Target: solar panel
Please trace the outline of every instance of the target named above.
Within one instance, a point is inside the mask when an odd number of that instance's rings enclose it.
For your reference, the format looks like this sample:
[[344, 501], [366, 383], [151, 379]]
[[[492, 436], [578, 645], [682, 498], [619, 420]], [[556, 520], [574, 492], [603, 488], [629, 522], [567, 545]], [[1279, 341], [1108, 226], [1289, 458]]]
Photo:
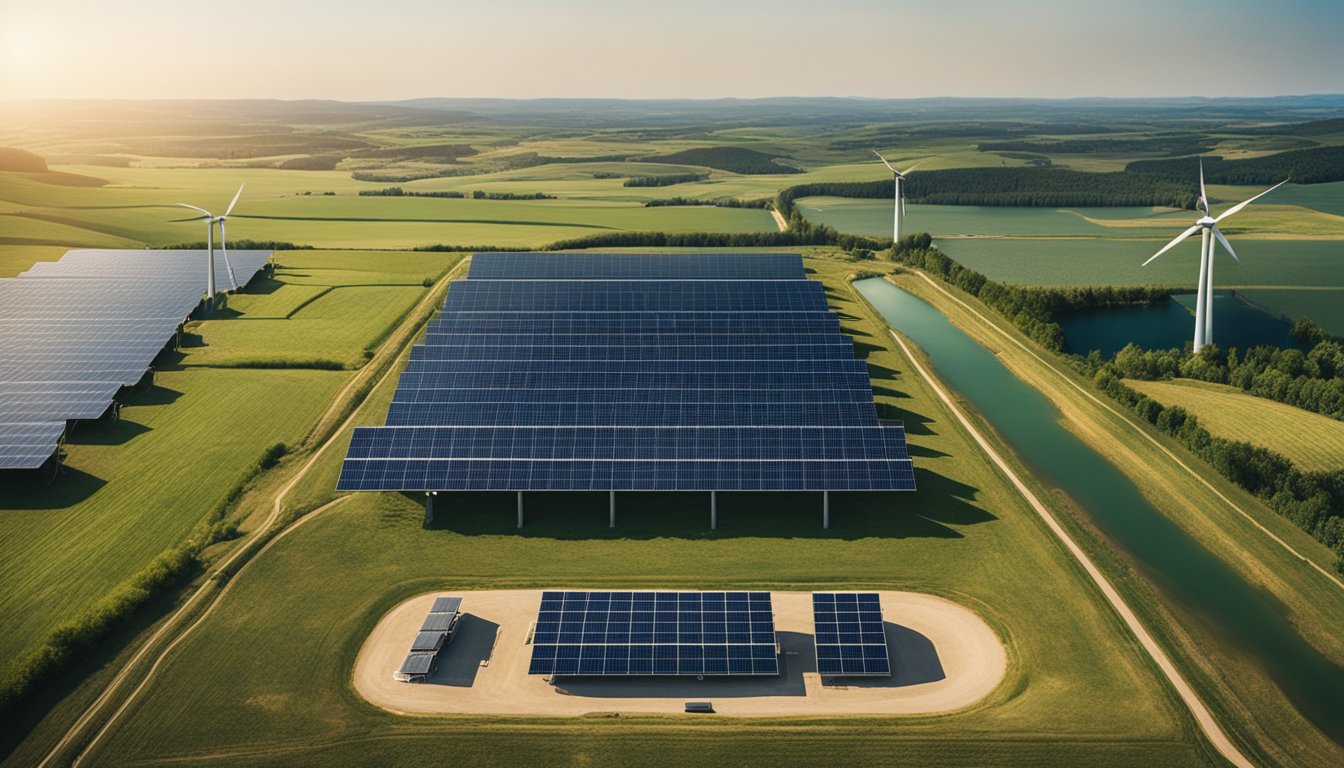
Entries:
[[504, 252], [475, 254], [471, 259], [468, 276], [472, 280], [553, 279], [667, 280], [704, 279], [803, 280], [805, 275], [801, 257], [796, 254], [762, 253], [670, 254], [593, 254]]
[[857, 358], [818, 282], [806, 279], [799, 256], [742, 254], [632, 255], [582, 254], [484, 254], [474, 258], [468, 279], [454, 284], [400, 377], [384, 427], [356, 429], [337, 485], [344, 490], [913, 490], [914, 477], [902, 430], [879, 427], [866, 362]]
[[605, 592], [549, 591], [543, 593], [533, 634], [529, 674], [552, 676], [745, 676], [780, 674], [771, 600], [769, 592]]
[[[0, 278], [0, 421], [28, 426], [11, 428], [9, 441], [0, 451], [0, 469], [37, 467], [54, 452], [66, 420], [96, 418], [106, 411], [119, 387], [136, 384], [188, 314], [197, 306], [205, 288], [206, 253], [202, 251], [71, 250], [56, 262], [39, 262], [18, 278]], [[270, 259], [268, 251], [233, 251], [225, 264], [222, 252], [216, 255], [216, 279], [222, 289], [245, 283]], [[61, 425], [35, 428], [34, 423]]]
[[454, 614], [460, 611], [462, 601], [462, 597], [447, 596], [435, 597], [430, 613], [443, 613]]
[[53, 454], [66, 428], [65, 421], [17, 423], [0, 423], [0, 468], [19, 469], [34, 469], [42, 466]]
[[421, 627], [421, 632], [425, 632], [440, 631], [445, 632], [451, 628], [455, 617], [455, 612], [430, 612]]
[[429, 652], [434, 653], [440, 650], [447, 635], [447, 631], [420, 631], [416, 636], [412, 643], [411, 652]]
[[818, 672], [824, 676], [889, 676], [891, 672], [880, 597], [877, 593], [818, 593], [813, 593], [814, 625]]
[[427, 675], [432, 671], [437, 654], [433, 652], [412, 652], [407, 654], [402, 664], [399, 668], [397, 674], [401, 676], [418, 676]]

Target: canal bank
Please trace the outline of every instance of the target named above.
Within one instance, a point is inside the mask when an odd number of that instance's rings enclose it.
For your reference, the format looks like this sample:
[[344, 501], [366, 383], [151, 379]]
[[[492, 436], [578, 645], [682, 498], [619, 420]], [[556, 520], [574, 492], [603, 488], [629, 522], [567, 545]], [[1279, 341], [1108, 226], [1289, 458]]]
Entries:
[[[1276, 741], [1267, 750], [1280, 761], [1329, 764], [1341, 754], [1340, 736], [1344, 729], [1344, 707], [1339, 696], [1344, 669], [1296, 633], [1294, 623], [1307, 618], [1286, 609], [1277, 596], [1250, 582], [1211, 551], [1206, 542], [1190, 534], [1151, 503], [1128, 476], [1060, 423], [1060, 412], [1042, 394], [1013, 375], [1000, 360], [923, 301], [882, 279], [855, 282], [855, 287], [898, 330], [922, 349], [944, 381], [965, 398], [1037, 477], [1058, 488], [1083, 507], [1088, 520], [1140, 570], [1185, 626], [1178, 627], [1178, 635], [1194, 628], [1201, 642], [1211, 638], [1236, 663], [1210, 671], [1208, 664], [1222, 664], [1221, 656], [1205, 660], [1200, 669], [1218, 679], [1221, 672], [1242, 681], [1221, 677], [1219, 690], [1234, 696], [1220, 708], [1238, 710], [1242, 726], [1247, 713], [1239, 708], [1241, 699], [1254, 709], [1278, 702], [1297, 709], [1316, 726], [1314, 738], [1300, 730], [1306, 724], [1292, 712], [1273, 711], [1262, 723], [1257, 710], [1251, 729], [1257, 741]], [[1336, 582], [1323, 587], [1319, 573], [1310, 588], [1323, 601], [1340, 600]], [[1268, 680], [1250, 680], [1239, 665], [1255, 666]], [[1285, 557], [1283, 550], [1266, 560]]]

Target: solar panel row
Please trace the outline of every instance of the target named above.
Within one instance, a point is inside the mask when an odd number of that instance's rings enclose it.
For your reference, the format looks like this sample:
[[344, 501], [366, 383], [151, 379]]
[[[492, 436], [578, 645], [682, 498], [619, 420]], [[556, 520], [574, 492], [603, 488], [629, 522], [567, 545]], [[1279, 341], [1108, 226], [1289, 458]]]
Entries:
[[345, 490], [887, 490], [913, 488], [913, 472], [900, 426], [879, 427], [865, 361], [855, 359], [852, 343], [827, 307], [822, 284], [807, 280], [798, 255], [696, 255], [482, 254], [474, 257], [468, 280], [451, 285], [443, 311], [413, 351], [389, 410], [387, 426], [356, 429], [338, 483]]
[[737, 675], [776, 675], [779, 671], [772, 605], [768, 592], [544, 592], [533, 634], [529, 675], [596, 675], [619, 676], [662, 675], [724, 676]]
[[802, 280], [806, 277], [800, 260], [790, 254], [759, 254], [749, 253], [727, 254], [551, 254], [544, 258], [538, 258], [538, 254], [505, 252], [480, 254], [473, 258], [467, 275], [472, 280], [571, 279], [581, 274], [584, 279], [689, 280], [725, 280], [738, 279], [761, 280]]
[[[203, 295], [207, 257], [203, 251], [71, 250], [56, 262], [40, 262], [18, 277], [0, 279], [0, 469], [36, 468], [52, 456], [69, 420], [97, 418], [107, 410], [120, 387], [137, 383]], [[233, 251], [226, 264], [221, 254], [216, 259], [216, 277], [223, 288], [245, 283], [270, 259], [269, 251]]]

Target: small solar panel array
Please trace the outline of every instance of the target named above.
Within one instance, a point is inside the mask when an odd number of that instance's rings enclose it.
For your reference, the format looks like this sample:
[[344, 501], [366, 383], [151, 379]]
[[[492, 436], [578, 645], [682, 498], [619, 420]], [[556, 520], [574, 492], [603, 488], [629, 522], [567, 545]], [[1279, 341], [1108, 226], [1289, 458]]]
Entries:
[[771, 597], [769, 592], [716, 592], [548, 591], [543, 594], [533, 634], [529, 674], [551, 676], [729, 676], [778, 675], [779, 667]]
[[438, 597], [412, 642], [411, 647], [398, 670], [394, 674], [394, 679], [404, 682], [420, 681], [433, 672], [442, 649], [450, 642], [459, 621], [462, 597]]
[[813, 593], [813, 609], [818, 673], [824, 676], [889, 676], [891, 672], [880, 597], [877, 593], [819, 593]]
[[[71, 250], [56, 262], [40, 262], [16, 278], [0, 278], [0, 469], [29, 469], [42, 466], [55, 451], [68, 420], [97, 418], [107, 410], [119, 388], [137, 383], [202, 297], [206, 283], [207, 253], [193, 250]], [[224, 287], [244, 285], [270, 259], [270, 251], [231, 251], [227, 264], [221, 254], [216, 257], [217, 285]]]
[[474, 255], [467, 279], [454, 283], [401, 376], [385, 426], [356, 429], [338, 482], [341, 490], [449, 491], [454, 490], [914, 490], [914, 477], [902, 426], [878, 424], [866, 363], [855, 358], [851, 340], [843, 335], [819, 282], [807, 279], [800, 256], [793, 254], [708, 254], [646, 255], [497, 253]]

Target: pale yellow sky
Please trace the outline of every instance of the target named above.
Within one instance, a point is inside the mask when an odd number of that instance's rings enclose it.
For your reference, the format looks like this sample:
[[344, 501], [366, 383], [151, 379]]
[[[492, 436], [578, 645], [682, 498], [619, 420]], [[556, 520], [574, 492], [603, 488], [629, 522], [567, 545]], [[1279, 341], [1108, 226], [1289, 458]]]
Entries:
[[808, 95], [895, 97], [948, 96], [1022, 96], [1029, 97], [1301, 94], [1344, 91], [1337, 36], [1344, 30], [1344, 3], [1315, 0], [1263, 3], [1246, 0], [1024, 0], [1014, 3], [973, 0], [684, 1], [606, 0], [460, 2], [453, 0], [272, 0], [174, 1], [159, 0], [0, 0], [0, 99], [69, 98], [271, 97], [364, 100], [436, 96], [520, 98], [602, 96], [641, 98]]

